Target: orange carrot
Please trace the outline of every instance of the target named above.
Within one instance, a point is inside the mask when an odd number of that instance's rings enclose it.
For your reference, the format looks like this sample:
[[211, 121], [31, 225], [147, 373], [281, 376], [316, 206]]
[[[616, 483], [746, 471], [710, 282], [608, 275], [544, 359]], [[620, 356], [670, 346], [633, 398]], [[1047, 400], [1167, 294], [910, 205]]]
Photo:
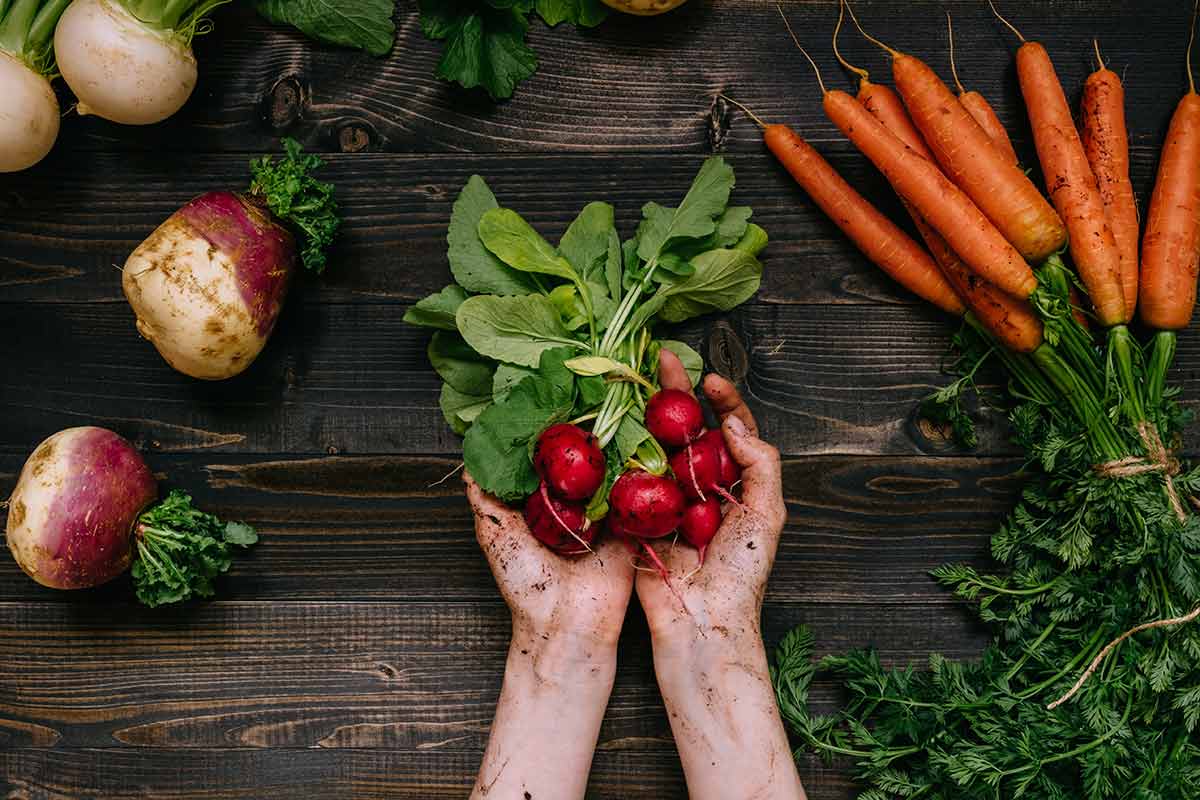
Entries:
[[1125, 323], [1129, 318], [1125, 302], [1120, 255], [1096, 181], [1086, 156], [1061, 84], [1046, 50], [1040, 43], [1025, 40], [1016, 29], [1008, 25], [1023, 42], [1017, 53], [1017, 72], [1047, 188], [1055, 207], [1066, 222], [1070, 237], [1070, 251], [1077, 270], [1088, 291], [1098, 319], [1105, 327]]
[[1099, 51], [1098, 43], [1094, 42], [1099, 69], [1089, 75], [1085, 83], [1082, 98], [1082, 142], [1086, 156], [1095, 177], [1120, 258], [1120, 274], [1127, 319], [1131, 318], [1137, 305], [1138, 283], [1138, 247], [1139, 225], [1135, 198], [1129, 175], [1129, 150], [1124, 108], [1124, 94], [1121, 80], [1116, 73], [1106, 68]]
[[1196, 300], [1198, 268], [1200, 264], [1200, 95], [1196, 94], [1190, 59], [1195, 19], [1188, 47], [1188, 68], [1189, 90], [1180, 101], [1172, 117], [1161, 155], [1143, 237], [1140, 290], [1141, 318], [1151, 327], [1165, 331], [1173, 331], [1186, 327], [1190, 320]]
[[[1066, 240], [1066, 231], [1059, 216], [1021, 169], [1017, 167], [974, 119], [932, 69], [921, 60], [893, 49], [863, 31], [864, 36], [891, 54], [895, 82], [913, 120], [949, 178], [963, 191], [1025, 259], [1038, 262], [1060, 249]], [[954, 246], [962, 258], [970, 258], [962, 248]]]
[[950, 62], [953, 77], [958, 93], [958, 100], [970, 115], [988, 135], [991, 140], [1013, 164], [1018, 164], [1019, 160], [1008, 134], [993, 108], [981, 94], [975, 91], [966, 91], [958, 77], [955, 63], [953, 30], [950, 14], [947, 10], [946, 15], [948, 25]]

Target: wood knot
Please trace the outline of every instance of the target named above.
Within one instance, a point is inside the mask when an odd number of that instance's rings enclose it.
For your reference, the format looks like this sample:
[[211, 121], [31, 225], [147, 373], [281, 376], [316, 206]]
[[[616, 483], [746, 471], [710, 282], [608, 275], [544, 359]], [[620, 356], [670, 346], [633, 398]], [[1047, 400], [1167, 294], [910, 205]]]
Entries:
[[723, 149], [731, 127], [730, 118], [730, 104], [722, 97], [718, 95], [713, 97], [709, 111], [706, 117], [706, 130], [709, 152], [718, 152]]
[[366, 123], [356, 121], [343, 124], [337, 132], [337, 140], [340, 151], [344, 153], [358, 153], [373, 150], [373, 143], [378, 138], [373, 129]]
[[266, 123], [275, 130], [286, 129], [301, 119], [308, 99], [308, 92], [297, 76], [287, 75], [278, 79], [265, 95], [262, 102], [262, 115]]
[[726, 320], [717, 320], [709, 330], [707, 348], [709, 362], [717, 373], [735, 383], [741, 382], [749, 373], [749, 358], [746, 348], [737, 334]]

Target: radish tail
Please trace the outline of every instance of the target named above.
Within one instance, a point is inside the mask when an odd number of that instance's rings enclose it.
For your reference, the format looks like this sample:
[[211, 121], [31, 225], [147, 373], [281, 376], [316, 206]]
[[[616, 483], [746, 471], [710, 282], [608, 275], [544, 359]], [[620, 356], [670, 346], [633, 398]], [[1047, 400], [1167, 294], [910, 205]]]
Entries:
[[670, 579], [668, 571], [655, 551], [647, 542], [641, 539], [641, 545], [664, 583], [686, 613], [692, 615], [683, 600], [682, 596], [676, 590]]
[[687, 455], [688, 467], [692, 483], [698, 495], [701, 502], [705, 502], [706, 498], [698, 482], [695, 471], [693, 456], [693, 448], [690, 441], [687, 446]]
[[584, 550], [578, 552], [594, 552], [589, 544], [572, 529], [565, 522], [557, 512], [550, 497], [545, 483], [542, 482], [540, 489], [547, 507], [553, 517], [565, 531], [583, 546]]

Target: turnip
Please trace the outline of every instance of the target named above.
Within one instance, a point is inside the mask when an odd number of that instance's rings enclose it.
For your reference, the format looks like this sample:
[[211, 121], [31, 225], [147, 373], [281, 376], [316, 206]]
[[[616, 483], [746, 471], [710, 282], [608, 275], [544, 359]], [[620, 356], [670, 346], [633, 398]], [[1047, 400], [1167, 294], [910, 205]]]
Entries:
[[[339, 226], [331, 185], [316, 181], [308, 173], [323, 163], [315, 156], [301, 156], [298, 143], [285, 139], [286, 157], [278, 163], [267, 157], [251, 162], [253, 177], [249, 193], [211, 192], [193, 199], [159, 226], [127, 259], [123, 273], [123, 290], [137, 317], [136, 327], [173, 368], [198, 379], [217, 380], [231, 377], [245, 370], [262, 350], [275, 325], [297, 263], [297, 249], [305, 268], [319, 273], [325, 265], [325, 250]], [[302, 237], [299, 249], [292, 231]]]
[[190, 97], [197, 81], [197, 64], [190, 45], [209, 12], [231, 0], [74, 0], [62, 15], [53, 36], [61, 75], [78, 99], [77, 111], [82, 115], [93, 114], [121, 124], [138, 125], [157, 123], [176, 113]]
[[647, 429], [659, 442], [668, 447], [681, 448], [700, 435], [704, 427], [703, 413], [698, 401], [689, 393], [676, 389], [664, 389], [651, 396], [645, 407], [645, 424]]
[[722, 522], [722, 512], [720, 503], [715, 497], [711, 497], [692, 503], [685, 509], [679, 528], [679, 532], [682, 538], [699, 551], [699, 566], [703, 566], [708, 545], [715, 536]]
[[55, 25], [69, 0], [18, 0], [10, 6], [0, 0], [0, 172], [14, 172], [31, 167], [47, 155], [56, 141], [60, 124], [60, 107], [49, 81], [56, 69], [51, 42]]
[[115, 433], [99, 427], [78, 427], [60, 431], [41, 443], [26, 461], [8, 504], [7, 542], [18, 565], [37, 582], [50, 588], [73, 589], [93, 587], [111, 580], [131, 566], [138, 599], [150, 606], [213, 594], [212, 580], [230, 567], [231, 545], [249, 545], [258, 539], [253, 529], [243, 523], [221, 523], [216, 517], [194, 509], [188, 496], [175, 490], [157, 504], [157, 482], [133, 445]]
[[551, 496], [546, 483], [542, 482], [538, 490], [527, 499], [524, 515], [528, 527], [538, 541], [561, 555], [575, 555], [590, 551], [590, 544], [597, 532], [586, 517], [584, 504], [564, 500]]
[[556, 497], [571, 500], [583, 500], [591, 497], [603, 483], [606, 472], [606, 461], [595, 437], [578, 426], [567, 424], [556, 424], [546, 429], [540, 436], [535, 447], [533, 458], [535, 470]]

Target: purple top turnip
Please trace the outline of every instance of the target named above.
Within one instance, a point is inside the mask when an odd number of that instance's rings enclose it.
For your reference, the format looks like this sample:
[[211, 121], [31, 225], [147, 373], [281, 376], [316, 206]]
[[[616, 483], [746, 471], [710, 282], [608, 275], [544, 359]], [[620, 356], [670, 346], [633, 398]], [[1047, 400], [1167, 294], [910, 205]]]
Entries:
[[212, 578], [229, 567], [230, 544], [248, 545], [257, 539], [253, 529], [241, 523], [222, 524], [213, 516], [194, 509], [188, 496], [176, 491], [157, 504], [157, 482], [135, 447], [114, 432], [98, 427], [76, 427], [58, 432], [41, 443], [26, 461], [8, 503], [7, 542], [17, 564], [38, 583], [56, 589], [84, 589], [110, 581], [132, 565], [138, 599], [150, 605], [212, 594]]
[[66, 6], [67, 0], [19, 0], [11, 3], [0, 0], [0, 173], [20, 171], [36, 164], [50, 152], [60, 129], [60, 108], [50, 81], [57, 72], [52, 42], [55, 27]]
[[[268, 157], [252, 162], [254, 179], [249, 193], [211, 192], [191, 200], [162, 224], [127, 259], [123, 274], [123, 290], [137, 317], [137, 329], [175, 369], [198, 379], [219, 380], [239, 374], [258, 356], [275, 326], [300, 254], [305, 267], [318, 272], [325, 266], [324, 249], [333, 238], [339, 223], [331, 187], [307, 175], [322, 163], [314, 156], [301, 156], [298, 143], [285, 139], [286, 158], [277, 164]], [[300, 233], [304, 241], [299, 249], [293, 231]]]

